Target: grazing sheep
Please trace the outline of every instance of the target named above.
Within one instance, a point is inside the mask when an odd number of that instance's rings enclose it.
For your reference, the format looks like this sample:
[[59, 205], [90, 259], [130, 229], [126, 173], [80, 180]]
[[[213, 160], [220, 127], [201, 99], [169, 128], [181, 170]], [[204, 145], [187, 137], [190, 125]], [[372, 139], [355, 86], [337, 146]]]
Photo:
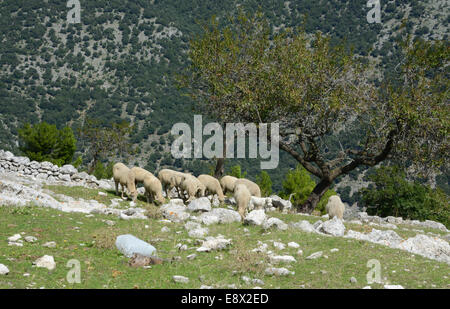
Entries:
[[145, 176], [143, 182], [145, 190], [145, 194], [147, 199], [147, 202], [150, 203], [150, 197], [152, 201], [156, 201], [155, 200], [159, 202], [159, 204], [164, 204], [165, 200], [162, 194], [162, 185], [159, 179], [154, 176], [154, 175], [150, 173]]
[[155, 176], [152, 173], [142, 168], [138, 167], [134, 167], [130, 169], [134, 172], [135, 178], [135, 184], [142, 183], [144, 182], [144, 178], [149, 175]]
[[250, 191], [248, 189], [245, 185], [241, 184], [237, 184], [234, 191], [234, 198], [236, 201], [238, 212], [241, 216], [241, 220], [243, 221], [245, 217], [245, 213], [248, 207], [251, 197]]
[[244, 178], [241, 178], [236, 180], [235, 185], [236, 186], [239, 184], [243, 184], [247, 187], [250, 192], [252, 196], [261, 197], [261, 191], [258, 185], [255, 183], [249, 180]]
[[118, 185], [121, 185], [122, 192], [121, 196], [123, 199], [124, 190], [125, 186], [126, 186], [132, 198], [133, 202], [135, 202], [138, 194], [135, 184], [135, 176], [132, 170], [130, 169], [122, 163], [116, 163], [113, 167], [113, 178], [115, 183], [116, 195], [118, 195]]
[[[178, 183], [179, 185], [181, 177], [185, 174], [183, 173], [168, 169], [162, 169], [158, 174], [158, 178], [162, 184], [163, 188], [166, 193], [166, 197], [168, 197], [168, 190], [170, 190], [174, 187], [178, 186], [175, 184]], [[180, 194], [178, 188], [177, 189], [179, 194]], [[177, 182], [175, 183], [174, 184], [174, 180]]]
[[[205, 190], [206, 192], [206, 188], [195, 176], [188, 174], [184, 174], [180, 180], [179, 178], [179, 184], [177, 184], [182, 191], [182, 192], [186, 191], [188, 198], [187, 200], [188, 202], [192, 200], [196, 197], [199, 197], [204, 196]], [[178, 179], [173, 179], [174, 183], [178, 181]]]
[[338, 195], [333, 195], [329, 197], [326, 207], [326, 210], [329, 215], [330, 220], [331, 219], [335, 217], [335, 216], [342, 220], [343, 218], [344, 213], [345, 209], [345, 206]]
[[223, 194], [225, 194], [228, 192], [234, 192], [235, 183], [237, 179], [236, 177], [227, 175], [227, 176], [222, 177], [220, 180], [220, 184], [222, 188]]
[[198, 179], [206, 188], [207, 195], [212, 194], [212, 195], [217, 194], [218, 198], [221, 203], [224, 202], [224, 196], [221, 185], [217, 179], [209, 175], [203, 174], [198, 176]]

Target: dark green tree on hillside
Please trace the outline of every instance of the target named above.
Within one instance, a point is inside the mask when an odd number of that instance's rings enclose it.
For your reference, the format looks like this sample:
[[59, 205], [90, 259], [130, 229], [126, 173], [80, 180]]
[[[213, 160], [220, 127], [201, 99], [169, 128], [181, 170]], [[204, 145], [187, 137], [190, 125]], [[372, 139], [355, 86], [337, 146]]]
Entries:
[[[342, 45], [331, 45], [330, 39], [318, 33], [312, 38], [302, 29], [288, 29], [273, 33], [273, 27], [261, 15], [249, 16], [242, 14], [222, 29], [214, 18], [201, 35], [191, 41], [189, 56], [191, 63], [186, 74], [180, 80], [182, 85], [205, 113], [221, 122], [266, 123], [280, 123], [280, 148], [292, 156], [310, 173], [316, 176], [319, 181], [301, 207], [302, 211], [312, 212], [336, 179], [355, 170], [361, 166], [374, 166], [390, 158], [415, 164], [418, 171], [430, 171], [442, 165], [448, 166], [449, 149], [450, 109], [449, 104], [449, 51], [447, 42], [404, 41], [402, 58], [397, 68], [400, 78], [396, 81], [385, 80], [379, 88], [369, 77], [371, 72], [360, 59]], [[350, 134], [354, 137], [351, 141], [344, 141]]]
[[26, 123], [19, 131], [20, 150], [29, 158], [38, 162], [47, 161], [51, 162], [60, 166], [71, 163], [76, 147], [76, 140], [72, 130], [69, 126], [59, 130], [53, 125], [44, 122], [33, 125]]

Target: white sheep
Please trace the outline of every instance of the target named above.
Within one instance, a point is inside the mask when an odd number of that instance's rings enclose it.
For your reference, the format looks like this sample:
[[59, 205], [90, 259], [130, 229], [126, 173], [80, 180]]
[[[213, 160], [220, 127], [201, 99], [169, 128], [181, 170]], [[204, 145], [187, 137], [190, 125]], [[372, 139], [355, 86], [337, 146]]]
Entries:
[[212, 195], [217, 194], [218, 198], [221, 203], [224, 202], [224, 196], [221, 185], [220, 184], [218, 180], [214, 177], [209, 175], [203, 174], [198, 176], [198, 179], [206, 188], [207, 195], [212, 194]]
[[247, 187], [250, 192], [252, 196], [261, 197], [261, 191], [258, 185], [255, 183], [247, 179], [243, 178], [240, 178], [235, 181], [235, 186], [237, 186], [239, 184], [243, 184]]
[[343, 203], [338, 195], [333, 195], [329, 197], [326, 207], [326, 210], [329, 215], [330, 220], [331, 219], [336, 216], [337, 217], [342, 220], [344, 215], [345, 207], [344, 203]]
[[241, 216], [241, 220], [243, 221], [245, 217], [245, 213], [249, 205], [250, 200], [251, 198], [251, 194], [247, 187], [245, 185], [241, 184], [237, 184], [235, 187], [234, 192], [234, 198], [236, 202], [238, 210], [238, 212]]
[[186, 191], [188, 197], [187, 201], [190, 201], [197, 197], [199, 197], [204, 196], [206, 189], [206, 187], [194, 176], [190, 174], [184, 174], [180, 180], [179, 178], [179, 184], [177, 183], [178, 179], [175, 177], [171, 180], [178, 184], [176, 184], [182, 191], [182, 192]]
[[135, 184], [142, 183], [144, 182], [144, 178], [149, 175], [155, 176], [152, 173], [142, 168], [138, 167], [132, 167], [131, 169], [133, 172], [135, 176]]
[[236, 177], [227, 175], [220, 179], [220, 184], [222, 188], [223, 194], [225, 194], [228, 192], [234, 192], [235, 183], [237, 179]]
[[121, 184], [121, 197], [124, 198], [123, 193], [124, 195], [124, 190], [125, 186], [126, 186], [132, 198], [133, 202], [135, 202], [138, 194], [135, 184], [135, 176], [132, 170], [130, 169], [122, 163], [116, 163], [113, 167], [113, 178], [115, 183], [116, 195], [118, 195], [118, 185]]
[[145, 189], [145, 193], [147, 200], [148, 203], [150, 203], [150, 199], [153, 201], [157, 200], [160, 204], [164, 204], [165, 200], [162, 194], [162, 185], [159, 179], [154, 176], [153, 174], [149, 173], [144, 177], [143, 184]]
[[177, 186], [177, 190], [180, 196], [180, 193], [178, 189], [177, 182], [179, 185], [181, 177], [184, 173], [168, 169], [162, 169], [158, 174], [158, 178], [162, 184], [163, 188], [166, 193], [166, 197], [168, 197], [168, 191]]

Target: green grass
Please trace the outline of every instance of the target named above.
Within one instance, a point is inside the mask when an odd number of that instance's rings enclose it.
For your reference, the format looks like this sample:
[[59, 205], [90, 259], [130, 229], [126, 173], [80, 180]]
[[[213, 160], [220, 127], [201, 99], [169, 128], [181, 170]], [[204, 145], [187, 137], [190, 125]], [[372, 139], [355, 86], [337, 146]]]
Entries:
[[[197, 259], [187, 261], [186, 256], [195, 252], [195, 240], [189, 238], [182, 224], [160, 222], [156, 219], [123, 221], [113, 216], [96, 215], [92, 217], [76, 213], [63, 213], [55, 210], [36, 207], [0, 207], [0, 262], [10, 269], [9, 275], [0, 277], [0, 288], [199, 288], [202, 284], [225, 288], [232, 283], [239, 288], [253, 288], [240, 278], [244, 275], [265, 281], [263, 288], [360, 288], [366, 286], [367, 260], [378, 259], [382, 267], [382, 277], [392, 284], [400, 284], [406, 288], [449, 288], [450, 266], [402, 251], [366, 242], [306, 233], [295, 230], [263, 232], [260, 227], [243, 226], [239, 223], [209, 226], [209, 235], [215, 236], [221, 234], [233, 240], [233, 244], [229, 250], [209, 253], [197, 253]], [[128, 267], [128, 260], [114, 247], [115, 236], [130, 233], [156, 246], [158, 256], [172, 261], [146, 269]], [[277, 252], [270, 241], [280, 241], [286, 244], [291, 241], [298, 242], [304, 253], [303, 257], [295, 255], [298, 249], [288, 248], [278, 253], [296, 257], [298, 263], [280, 266], [295, 272], [294, 276], [282, 277], [264, 276], [268, 261], [265, 255], [251, 252], [257, 245], [258, 240], [266, 242], [271, 250]], [[81, 284], [71, 284], [66, 281], [67, 272], [71, 269], [65, 266], [70, 259], [78, 259], [81, 264]], [[8, 246], [6, 238], [20, 232], [39, 238], [36, 243], [24, 243], [24, 247]], [[45, 254], [54, 256], [57, 266], [54, 271], [33, 267], [32, 262]], [[315, 217], [275, 214], [288, 222], [292, 222]], [[323, 251], [328, 257], [310, 261], [304, 258], [317, 251]], [[191, 279], [188, 284], [175, 283], [171, 277], [175, 275], [182, 275]], [[56, 241], [57, 248], [46, 248], [41, 245], [49, 241]], [[175, 247], [177, 243], [187, 244], [188, 251], [178, 251]], [[160, 232], [163, 225], [172, 229], [168, 233]], [[113, 226], [108, 226], [103, 220], [111, 220], [117, 223]], [[355, 277], [359, 283], [350, 284], [350, 277]], [[339, 252], [331, 253], [331, 248], [339, 248]], [[23, 273], [29, 273], [30, 277], [24, 277]], [[382, 287], [372, 283], [373, 288]]]

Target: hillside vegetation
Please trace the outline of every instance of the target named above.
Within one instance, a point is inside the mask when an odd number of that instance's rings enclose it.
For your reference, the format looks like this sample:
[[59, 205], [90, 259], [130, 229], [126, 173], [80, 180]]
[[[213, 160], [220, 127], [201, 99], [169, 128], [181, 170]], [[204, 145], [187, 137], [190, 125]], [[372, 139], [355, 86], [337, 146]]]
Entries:
[[[61, 128], [69, 124], [75, 131], [87, 117], [99, 120], [106, 126], [113, 122], [127, 120], [134, 126], [130, 137], [135, 151], [129, 163], [135, 163], [153, 170], [163, 166], [188, 169], [197, 174], [209, 172], [214, 163], [203, 160], [174, 160], [168, 153], [171, 140], [169, 130], [175, 122], [192, 122], [195, 110], [193, 102], [175, 87], [174, 78], [186, 65], [186, 52], [190, 41], [201, 29], [199, 25], [214, 15], [223, 23], [227, 23], [227, 16], [236, 12], [238, 7], [251, 11], [261, 10], [275, 27], [287, 27], [304, 25], [309, 34], [318, 30], [331, 36], [335, 42], [343, 39], [361, 55], [370, 55], [379, 62], [378, 70], [393, 70], [397, 62], [396, 36], [404, 18], [409, 18], [405, 26], [409, 33], [429, 39], [447, 38], [449, 16], [445, 12], [445, 1], [406, 0], [382, 1], [382, 24], [368, 24], [366, 1], [309, 0], [299, 1], [219, 1], [207, 0], [181, 1], [171, 0], [157, 1], [103, 1], [86, 0], [81, 3], [81, 24], [66, 24], [67, 9], [65, 0], [38, 1], [6, 0], [0, 3], [0, 123], [0, 149], [17, 150], [18, 129], [25, 123], [49, 122]], [[281, 189], [282, 178], [289, 169], [295, 168], [295, 162], [282, 152], [279, 169], [270, 172], [276, 191]], [[255, 160], [227, 160], [226, 169], [239, 163], [252, 179], [259, 173]], [[444, 175], [438, 181], [444, 184], [449, 183]], [[84, 150], [78, 147], [78, 155]], [[84, 158], [85, 164], [92, 158]]]

